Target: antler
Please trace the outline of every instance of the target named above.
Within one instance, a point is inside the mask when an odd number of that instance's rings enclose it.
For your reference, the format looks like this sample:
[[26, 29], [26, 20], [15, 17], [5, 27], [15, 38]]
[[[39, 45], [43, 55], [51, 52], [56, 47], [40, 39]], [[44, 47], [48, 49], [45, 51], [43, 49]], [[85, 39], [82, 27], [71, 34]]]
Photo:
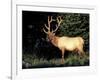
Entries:
[[60, 26], [60, 25], [62, 21], [62, 20], [61, 16], [58, 16], [57, 19], [58, 26]]
[[57, 22], [56, 29], [54, 30], [52, 30], [52, 32], [56, 32], [58, 29], [60, 25], [63, 20], [62, 20], [61, 16], [58, 16], [57, 18]]
[[[48, 16], [48, 27], [45, 23], [44, 25], [47, 30], [47, 32], [43, 27], [43, 31], [47, 34], [50, 32], [51, 22], [54, 21], [55, 21], [53, 18], [52, 20], [52, 16]], [[56, 25], [56, 29], [51, 31], [52, 33], [57, 31], [62, 21], [62, 20], [61, 16], [58, 16], [57, 19], [56, 18], [57, 24]]]
[[50, 16], [48, 16], [48, 27], [50, 32], [50, 25], [52, 21], [52, 15], [50, 19]]
[[47, 35], [49, 31], [50, 33], [50, 25], [53, 19], [52, 20], [52, 16], [48, 16], [48, 27], [45, 23], [44, 25], [47, 30], [47, 32], [43, 27], [43, 30]]

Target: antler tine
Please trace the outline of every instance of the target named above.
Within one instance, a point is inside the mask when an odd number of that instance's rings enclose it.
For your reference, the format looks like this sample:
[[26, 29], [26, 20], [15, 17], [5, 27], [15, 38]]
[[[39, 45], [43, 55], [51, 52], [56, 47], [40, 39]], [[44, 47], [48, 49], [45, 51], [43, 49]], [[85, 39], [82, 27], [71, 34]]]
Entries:
[[57, 31], [59, 27], [59, 26], [56, 25], [56, 29], [51, 31], [53, 32], [53, 33]]
[[49, 26], [48, 28], [46, 24], [44, 24], [45, 28], [48, 30], [49, 30]]
[[59, 16], [58, 15], [57, 20], [58, 25], [59, 27], [62, 21], [61, 16]]
[[52, 21], [52, 16], [48, 16], [48, 28], [50, 32], [50, 25]]
[[[52, 20], [52, 16], [48, 16], [48, 22], [50, 22], [51, 24]], [[50, 17], [51, 17], [51, 18], [50, 19]]]
[[48, 34], [48, 30], [47, 32], [43, 27], [43, 31], [47, 34]]

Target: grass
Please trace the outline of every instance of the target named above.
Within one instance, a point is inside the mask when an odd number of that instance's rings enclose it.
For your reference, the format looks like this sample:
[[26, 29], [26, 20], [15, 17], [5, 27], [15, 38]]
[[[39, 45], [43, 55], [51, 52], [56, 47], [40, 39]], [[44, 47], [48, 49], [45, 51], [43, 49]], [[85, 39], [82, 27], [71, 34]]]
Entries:
[[64, 64], [61, 64], [61, 58], [59, 59], [52, 59], [48, 60], [44, 58], [39, 58], [35, 56], [33, 56], [30, 54], [24, 54], [23, 57], [23, 67], [22, 65], [23, 69], [32, 68], [42, 68], [55, 67], [62, 67], [75, 66], [89, 66], [89, 56], [87, 53], [84, 57], [80, 57], [77, 55], [70, 54], [69, 56], [64, 58]]

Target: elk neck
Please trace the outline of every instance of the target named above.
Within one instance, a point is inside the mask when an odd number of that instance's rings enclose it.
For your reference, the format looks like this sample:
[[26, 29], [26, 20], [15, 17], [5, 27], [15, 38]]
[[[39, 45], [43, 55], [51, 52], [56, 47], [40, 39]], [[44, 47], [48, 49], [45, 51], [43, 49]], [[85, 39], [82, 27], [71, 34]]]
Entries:
[[50, 40], [50, 41], [56, 48], [58, 45], [58, 38], [60, 37], [56, 36], [52, 36]]

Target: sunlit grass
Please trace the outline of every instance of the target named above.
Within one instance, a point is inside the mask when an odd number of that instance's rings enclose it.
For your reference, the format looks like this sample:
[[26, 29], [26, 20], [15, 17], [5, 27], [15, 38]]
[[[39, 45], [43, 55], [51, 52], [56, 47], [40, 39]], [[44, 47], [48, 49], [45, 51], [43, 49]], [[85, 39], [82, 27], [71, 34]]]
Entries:
[[64, 58], [64, 64], [61, 64], [61, 58], [57, 59], [52, 59], [48, 60], [44, 58], [38, 58], [35, 56], [33, 56], [29, 54], [25, 54], [24, 56], [23, 54], [23, 68], [40, 68], [53, 67], [61, 67], [74, 66], [89, 66], [89, 56], [87, 53], [85, 56], [81, 57], [77, 55], [73, 55], [71, 54], [67, 57]]

